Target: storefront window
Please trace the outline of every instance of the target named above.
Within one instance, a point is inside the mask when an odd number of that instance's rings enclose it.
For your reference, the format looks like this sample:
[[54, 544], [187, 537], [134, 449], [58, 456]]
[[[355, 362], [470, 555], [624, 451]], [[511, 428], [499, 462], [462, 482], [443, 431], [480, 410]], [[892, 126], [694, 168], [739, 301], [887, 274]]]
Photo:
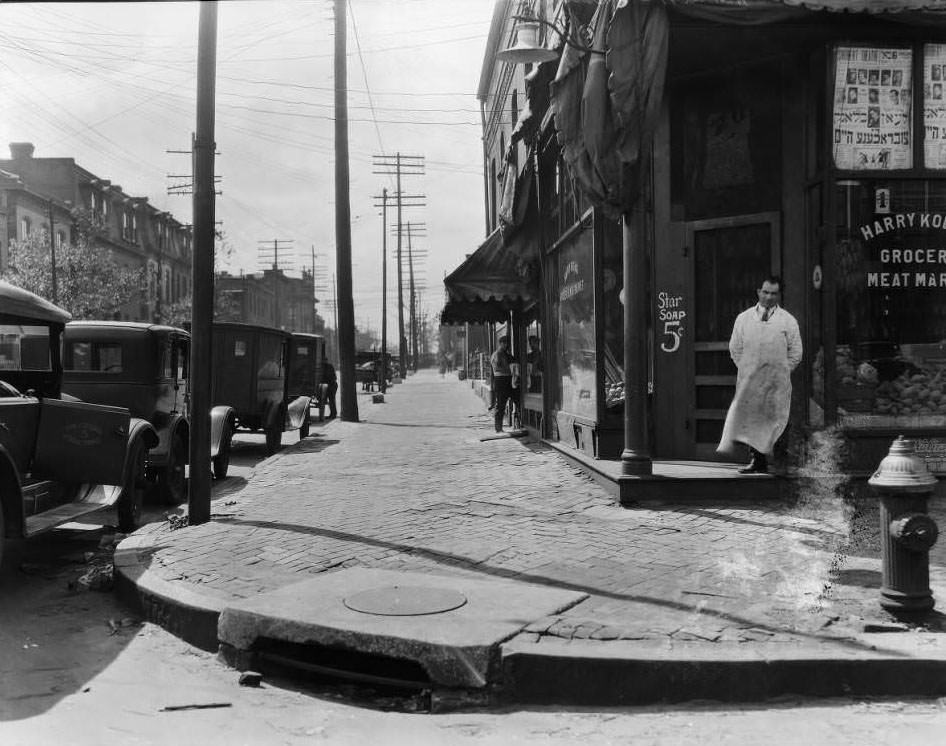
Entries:
[[946, 94], [943, 89], [946, 84], [946, 44], [929, 44], [924, 47], [924, 154], [926, 169], [946, 169]]
[[593, 231], [588, 227], [582, 229], [560, 249], [557, 256], [558, 286], [557, 309], [560, 386], [560, 407], [564, 412], [594, 420], [596, 416], [596, 360], [593, 263]]
[[604, 364], [605, 405], [609, 412], [621, 416], [625, 399], [624, 354], [624, 340], [623, 336], [624, 318], [622, 298], [623, 284], [623, 267], [622, 230], [620, 222], [601, 218], [602, 232], [603, 275], [602, 279], [605, 347], [604, 348], [605, 359]]
[[841, 46], [836, 49], [834, 116], [834, 161], [837, 168], [844, 170], [888, 170], [913, 168], [912, 121], [912, 50], [899, 48], [874, 48]]
[[[837, 293], [836, 385], [839, 424], [863, 427], [941, 427], [946, 424], [946, 181], [924, 180], [844, 180], [838, 182]], [[813, 391], [819, 392], [823, 359], [815, 359]]]
[[527, 328], [526, 378], [528, 393], [541, 393], [543, 388], [544, 365], [542, 355], [542, 324], [537, 320], [530, 323]]

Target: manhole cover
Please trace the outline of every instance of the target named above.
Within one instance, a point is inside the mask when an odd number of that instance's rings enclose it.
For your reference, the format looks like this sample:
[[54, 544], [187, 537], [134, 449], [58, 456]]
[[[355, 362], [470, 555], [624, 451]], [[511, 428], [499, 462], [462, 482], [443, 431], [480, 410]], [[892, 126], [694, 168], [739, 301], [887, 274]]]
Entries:
[[439, 588], [415, 586], [395, 586], [367, 590], [355, 594], [342, 600], [345, 606], [357, 612], [378, 615], [403, 616], [425, 615], [441, 613], [458, 608], [467, 603], [466, 596], [456, 591]]

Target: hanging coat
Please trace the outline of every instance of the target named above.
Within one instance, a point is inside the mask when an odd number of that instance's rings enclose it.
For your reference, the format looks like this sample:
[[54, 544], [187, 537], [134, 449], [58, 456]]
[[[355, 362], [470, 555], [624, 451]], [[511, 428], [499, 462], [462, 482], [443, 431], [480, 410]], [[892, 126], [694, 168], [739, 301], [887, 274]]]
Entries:
[[736, 319], [729, 345], [730, 354], [738, 369], [735, 395], [728, 412], [717, 452], [733, 451], [736, 443], [743, 443], [764, 454], [770, 454], [788, 422], [791, 399], [790, 373], [800, 363], [802, 356], [802, 344], [797, 322], [793, 316], [780, 307], [776, 307], [767, 321], [762, 321], [757, 307], [752, 307], [741, 313]]

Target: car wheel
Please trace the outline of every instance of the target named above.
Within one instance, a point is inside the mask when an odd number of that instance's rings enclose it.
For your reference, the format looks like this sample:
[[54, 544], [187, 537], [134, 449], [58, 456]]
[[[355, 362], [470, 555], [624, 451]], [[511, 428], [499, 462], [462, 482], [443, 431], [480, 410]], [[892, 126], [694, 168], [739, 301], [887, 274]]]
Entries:
[[186, 472], [187, 452], [184, 441], [179, 434], [175, 434], [171, 441], [167, 463], [164, 469], [159, 473], [159, 484], [162, 500], [168, 505], [178, 505], [186, 500]]
[[132, 445], [128, 460], [128, 467], [123, 486], [122, 492], [117, 502], [118, 528], [123, 533], [131, 533], [140, 527], [146, 486], [145, 468], [147, 450], [141, 440], [135, 440]]
[[224, 479], [227, 475], [230, 460], [233, 431], [232, 427], [227, 427], [222, 440], [217, 456], [212, 459], [213, 475], [215, 479], [220, 480]]
[[268, 455], [274, 454], [278, 449], [281, 443], [282, 435], [282, 429], [277, 426], [271, 429], [267, 429], [265, 432], [266, 438], [266, 450]]
[[300, 440], [308, 437], [310, 433], [310, 424], [308, 412], [307, 411], [304, 422], [300, 428], [299, 433]]

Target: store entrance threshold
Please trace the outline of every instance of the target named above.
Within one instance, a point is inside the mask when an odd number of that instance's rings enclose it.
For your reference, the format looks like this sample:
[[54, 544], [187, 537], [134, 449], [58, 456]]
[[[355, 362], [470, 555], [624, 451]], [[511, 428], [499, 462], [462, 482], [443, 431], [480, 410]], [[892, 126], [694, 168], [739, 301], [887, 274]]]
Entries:
[[542, 440], [546, 444], [583, 471], [627, 507], [643, 504], [664, 503], [690, 503], [713, 504], [766, 500], [778, 501], [789, 497], [792, 483], [789, 477], [777, 473], [757, 474], [740, 474], [739, 470], [744, 464], [688, 460], [674, 460], [654, 459], [653, 474], [645, 476], [623, 475], [621, 459], [594, 459], [581, 452], [555, 441]]

